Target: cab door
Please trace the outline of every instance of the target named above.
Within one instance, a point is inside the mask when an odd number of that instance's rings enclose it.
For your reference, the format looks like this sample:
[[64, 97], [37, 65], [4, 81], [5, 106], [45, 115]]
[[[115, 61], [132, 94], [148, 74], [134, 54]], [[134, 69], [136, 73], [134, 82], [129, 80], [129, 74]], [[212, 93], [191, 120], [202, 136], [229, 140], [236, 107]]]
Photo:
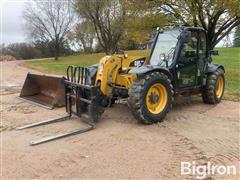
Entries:
[[197, 69], [198, 55], [197, 57], [198, 49], [198, 32], [196, 31], [192, 31], [191, 34], [191, 38], [189, 42], [185, 43], [182, 44], [182, 47], [176, 65], [177, 86], [179, 88], [183, 88], [192, 87], [196, 86], [196, 77]]
[[206, 35], [202, 30], [200, 33], [199, 31], [198, 48], [198, 53], [197, 70], [197, 83], [196, 81], [197, 86], [202, 86], [203, 82], [204, 70], [205, 64], [207, 57], [207, 52], [206, 39]]

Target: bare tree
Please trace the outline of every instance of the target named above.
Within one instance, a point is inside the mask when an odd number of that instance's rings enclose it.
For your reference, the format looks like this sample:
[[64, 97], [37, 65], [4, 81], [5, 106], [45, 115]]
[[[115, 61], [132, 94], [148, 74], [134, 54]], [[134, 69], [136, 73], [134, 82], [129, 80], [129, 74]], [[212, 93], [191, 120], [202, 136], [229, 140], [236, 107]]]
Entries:
[[28, 3], [24, 12], [24, 16], [23, 16], [27, 23], [26, 26], [30, 33], [33, 38], [37, 39], [49, 41], [49, 40], [54, 42], [55, 60], [58, 60], [59, 54], [60, 44], [65, 38], [72, 26], [74, 21], [74, 13], [73, 13], [70, 0], [54, 0], [42, 1], [36, 0]]
[[80, 17], [88, 20], [91, 21], [94, 26], [94, 27], [99, 43], [103, 48], [106, 54], [111, 54], [115, 52], [118, 48], [118, 44], [124, 31], [124, 27], [123, 26], [125, 18], [125, 15], [124, 0], [77, 0], [76, 3], [76, 7], [78, 14], [79, 12]]
[[92, 53], [93, 51], [93, 44], [95, 37], [95, 32], [94, 27], [92, 23], [86, 20], [83, 21], [77, 24], [73, 31], [72, 31], [68, 34], [68, 38], [72, 43], [73, 45], [77, 44], [80, 48], [82, 48], [84, 52], [88, 53]]

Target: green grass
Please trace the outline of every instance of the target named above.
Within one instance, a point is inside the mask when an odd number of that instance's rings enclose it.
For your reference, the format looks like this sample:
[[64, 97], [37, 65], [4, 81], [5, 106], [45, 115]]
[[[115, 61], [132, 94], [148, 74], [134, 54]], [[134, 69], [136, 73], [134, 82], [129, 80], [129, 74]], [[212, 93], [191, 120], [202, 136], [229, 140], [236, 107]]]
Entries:
[[[97, 63], [100, 59], [106, 55], [103, 53], [96, 53], [94, 54], [82, 54], [70, 56], [62, 57], [60, 57], [58, 61], [54, 61], [53, 58], [42, 59], [38, 59], [30, 61], [24, 63], [24, 65], [30, 68], [36, 69], [46, 73], [51, 73], [56, 74], [65, 75], [65, 72], [68, 65], [84, 66], [88, 66]], [[126, 52], [130, 55], [140, 55], [145, 56], [148, 54], [147, 51], [148, 50], [144, 50], [138, 51], [139, 50], [136, 50], [132, 51], [128, 51]]]
[[216, 62], [223, 65], [225, 69], [226, 81], [226, 89], [233, 92], [240, 92], [240, 52], [240, 48], [220, 48], [219, 50], [218, 48], [220, 55], [218, 56], [214, 56], [213, 58], [214, 62]]
[[[222, 64], [225, 68], [226, 73], [225, 76], [226, 80], [226, 84], [225, 89], [226, 87], [225, 99], [239, 101], [240, 99], [240, 70], [239, 72], [240, 66], [240, 48], [218, 48], [220, 55], [218, 56], [213, 56], [213, 62]], [[95, 54], [83, 54], [64, 57], [60, 57], [58, 61], [54, 61], [52, 58], [37, 60], [29, 61], [24, 63], [25, 66], [42, 71], [42, 72], [49, 73], [65, 75], [65, 68], [69, 65], [88, 66], [95, 63], [98, 63], [99, 59], [106, 55], [103, 53], [97, 53]], [[137, 55], [148, 56], [148, 50], [137, 50], [135, 51], [128, 51], [127, 53], [130, 55]]]

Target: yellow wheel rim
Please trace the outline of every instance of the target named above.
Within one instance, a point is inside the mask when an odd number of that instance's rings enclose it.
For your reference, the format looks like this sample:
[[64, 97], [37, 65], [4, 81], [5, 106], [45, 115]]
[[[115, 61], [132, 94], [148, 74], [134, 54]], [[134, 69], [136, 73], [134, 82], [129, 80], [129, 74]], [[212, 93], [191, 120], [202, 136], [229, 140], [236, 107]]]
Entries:
[[161, 84], [159, 83], [155, 83], [157, 84], [152, 85], [149, 89], [146, 96], [146, 105], [149, 111], [150, 112], [154, 114], [158, 114], [163, 111], [167, 103], [168, 96], [166, 88]]
[[220, 76], [217, 81], [216, 90], [216, 94], [217, 98], [220, 98], [222, 95], [223, 91], [224, 81], [222, 76]]

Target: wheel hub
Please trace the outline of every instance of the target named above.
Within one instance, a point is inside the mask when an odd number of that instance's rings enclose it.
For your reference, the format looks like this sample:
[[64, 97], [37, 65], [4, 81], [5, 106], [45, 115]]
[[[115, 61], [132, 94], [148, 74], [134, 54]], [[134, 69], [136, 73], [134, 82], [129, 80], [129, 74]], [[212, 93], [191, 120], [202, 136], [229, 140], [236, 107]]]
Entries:
[[149, 88], [149, 89], [146, 96], [146, 105], [149, 111], [150, 112], [154, 114], [158, 114], [162, 112], [167, 104], [167, 100], [168, 96], [167, 93], [167, 89], [161, 83], [157, 83], [153, 85]]
[[159, 96], [156, 92], [152, 92], [154, 93], [151, 93], [150, 98], [150, 100], [152, 104], [156, 104], [159, 100]]

